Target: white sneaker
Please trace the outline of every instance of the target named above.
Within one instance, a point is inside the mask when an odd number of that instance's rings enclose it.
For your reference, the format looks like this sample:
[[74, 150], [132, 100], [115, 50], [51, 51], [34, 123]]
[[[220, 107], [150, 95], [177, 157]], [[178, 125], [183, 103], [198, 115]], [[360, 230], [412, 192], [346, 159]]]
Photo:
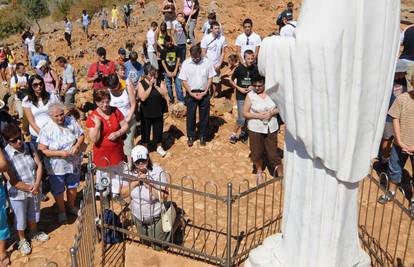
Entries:
[[48, 240], [49, 240], [49, 236], [45, 233], [40, 231], [40, 232], [35, 233], [32, 237], [31, 239], [37, 241], [44, 242]]
[[157, 150], [157, 154], [158, 152], [160, 156], [163, 157], [167, 154], [165, 150], [160, 146], [158, 146], [156, 152]]
[[32, 249], [31, 248], [31, 247], [29, 243], [26, 239], [25, 239], [18, 241], [18, 249], [23, 256], [30, 254]]

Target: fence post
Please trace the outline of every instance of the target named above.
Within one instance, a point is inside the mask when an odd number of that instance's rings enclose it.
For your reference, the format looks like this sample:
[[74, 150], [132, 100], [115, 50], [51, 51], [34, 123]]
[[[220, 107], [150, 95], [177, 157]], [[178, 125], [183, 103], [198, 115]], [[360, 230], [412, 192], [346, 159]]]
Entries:
[[77, 249], [75, 247], [71, 247], [70, 249], [71, 259], [71, 267], [78, 267], [77, 260]]
[[226, 201], [227, 209], [227, 234], [226, 253], [226, 261], [225, 266], [227, 267], [231, 267], [232, 265], [231, 243], [231, 239], [232, 231], [231, 232], [232, 226], [232, 203], [233, 205], [232, 196], [232, 183], [228, 183], [227, 186], [227, 197]]

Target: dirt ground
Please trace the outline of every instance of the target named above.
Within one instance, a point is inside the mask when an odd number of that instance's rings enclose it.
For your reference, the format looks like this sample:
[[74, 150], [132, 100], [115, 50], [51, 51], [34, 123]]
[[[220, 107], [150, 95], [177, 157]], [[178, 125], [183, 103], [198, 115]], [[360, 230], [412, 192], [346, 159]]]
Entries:
[[[200, 147], [198, 142], [191, 148], [187, 147], [185, 132], [185, 118], [177, 118], [171, 114], [166, 118], [164, 137], [168, 154], [165, 158], [160, 158], [158, 154], [152, 152], [151, 156], [153, 160], [161, 165], [172, 177], [180, 177], [191, 175], [197, 187], [201, 187], [206, 181], [213, 181], [218, 187], [221, 192], [225, 192], [226, 184], [230, 182], [238, 183], [244, 179], [254, 182], [254, 176], [249, 158], [249, 149], [248, 145], [240, 143], [233, 145], [228, 142], [228, 138], [233, 130], [236, 117], [234, 101], [231, 91], [224, 88], [231, 100], [230, 107], [234, 112], [222, 112], [229, 111], [228, 106], [222, 105], [223, 101], [217, 100], [218, 105], [212, 107], [213, 115], [210, 120], [210, 134], [212, 138], [205, 147]], [[139, 52], [149, 24], [152, 20], [160, 21], [161, 16], [159, 6], [162, 1], [158, 0], [148, 2], [145, 14], [141, 14], [135, 6], [134, 14], [136, 25], [127, 30], [123, 26], [116, 32], [109, 29], [103, 34], [99, 28], [99, 23], [95, 18], [89, 30], [93, 40], [87, 41], [81, 30], [80, 21], [74, 21], [74, 30], [72, 40], [74, 49], [67, 48], [63, 35], [63, 23], [47, 23], [43, 26], [45, 32], [39, 37], [45, 48], [45, 52], [50, 54], [52, 63], [60, 55], [66, 56], [77, 71], [78, 85], [81, 89], [87, 89], [86, 78], [87, 67], [95, 60], [95, 51], [98, 46], [106, 46], [109, 59], [117, 59], [117, 49], [123, 46], [128, 39], [133, 39]], [[229, 45], [228, 54], [236, 51], [234, 45], [235, 39], [242, 29], [241, 23], [244, 18], [249, 17], [254, 20], [254, 31], [263, 37], [268, 35], [275, 30], [275, 18], [285, 7], [285, 1], [262, 0], [258, 1], [239, 0], [213, 1], [201, 0], [202, 8], [197, 26], [198, 41], [201, 35], [199, 30], [206, 19], [207, 10], [218, 10], [218, 19], [224, 26], [224, 34]], [[42, 217], [40, 225], [51, 237], [50, 241], [42, 244], [34, 243], [32, 254], [24, 257], [10, 247], [12, 266], [53, 266], [46, 263], [54, 262], [59, 266], [69, 266], [70, 262], [69, 249], [72, 244], [75, 231], [75, 218], [71, 217], [68, 225], [61, 226], [57, 224], [54, 202], [49, 193], [50, 200], [42, 203]], [[150, 249], [135, 244], [127, 245], [126, 266], [208, 266], [204, 263], [196, 262], [174, 255], [154, 252]], [[408, 24], [414, 22], [414, 15], [411, 10], [414, 5], [410, 0], [403, 0], [402, 17], [402, 29]], [[90, 92], [83, 92], [76, 97], [76, 102], [80, 106], [91, 100]], [[20, 36], [12, 36], [3, 42], [9, 44], [20, 44]], [[295, 1], [295, 17], [297, 17], [301, 1]], [[283, 131], [279, 139], [279, 147], [283, 149]], [[21, 55], [23, 49], [19, 46], [16, 54]], [[182, 5], [182, 1], [178, 1], [178, 6]]]

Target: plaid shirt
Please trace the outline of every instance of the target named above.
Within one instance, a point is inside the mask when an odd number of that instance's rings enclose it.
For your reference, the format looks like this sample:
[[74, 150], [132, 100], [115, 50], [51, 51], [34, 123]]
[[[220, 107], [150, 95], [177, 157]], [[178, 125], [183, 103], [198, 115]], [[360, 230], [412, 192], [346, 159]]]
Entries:
[[[10, 164], [11, 168], [15, 175], [17, 180], [23, 182], [27, 184], [34, 184], [36, 179], [36, 164], [33, 156], [36, 150], [32, 143], [24, 143], [24, 152], [21, 152], [8, 145], [5, 148], [5, 155]], [[8, 180], [7, 185], [9, 192], [9, 198], [12, 200], [23, 200], [27, 198], [30, 194], [30, 193], [19, 190], [12, 186]]]

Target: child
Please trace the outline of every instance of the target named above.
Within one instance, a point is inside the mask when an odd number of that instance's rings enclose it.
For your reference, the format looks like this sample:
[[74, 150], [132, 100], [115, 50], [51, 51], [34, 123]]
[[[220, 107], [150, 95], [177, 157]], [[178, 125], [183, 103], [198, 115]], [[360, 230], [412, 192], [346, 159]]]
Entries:
[[31, 253], [31, 248], [30, 243], [26, 240], [25, 231], [27, 223], [31, 232], [31, 240], [35, 240], [43, 242], [47, 241], [49, 237], [46, 233], [37, 231], [37, 224], [40, 218], [40, 210], [41, 180], [43, 172], [42, 163], [34, 145], [23, 141], [21, 132], [16, 124], [10, 123], [3, 129], [2, 133], [7, 143], [5, 150], [5, 155], [8, 161], [10, 168], [14, 175], [5, 174], [6, 179], [8, 180], [7, 184], [10, 202], [12, 208], [15, 216], [15, 226], [19, 237], [18, 248], [22, 255], [27, 255]]
[[155, 21], [151, 23], [150, 28], [148, 31], [146, 35], [147, 45], [147, 51], [148, 59], [151, 64], [154, 68], [158, 70], [158, 63], [156, 51], [156, 45], [155, 32], [157, 31], [158, 25]]
[[[237, 122], [235, 126], [234, 131], [231, 135], [229, 139], [230, 143], [235, 144], [239, 140], [245, 143], [247, 140], [246, 125], [246, 121], [243, 115], [243, 108], [245, 99], [247, 94], [251, 89], [252, 79], [259, 76], [258, 68], [254, 63], [255, 57], [255, 53], [251, 50], [246, 50], [244, 53], [244, 63], [237, 66], [234, 71], [231, 77], [230, 83], [232, 87], [236, 89], [236, 96], [238, 115]], [[238, 133], [240, 133], [238, 138], [237, 135]]]

